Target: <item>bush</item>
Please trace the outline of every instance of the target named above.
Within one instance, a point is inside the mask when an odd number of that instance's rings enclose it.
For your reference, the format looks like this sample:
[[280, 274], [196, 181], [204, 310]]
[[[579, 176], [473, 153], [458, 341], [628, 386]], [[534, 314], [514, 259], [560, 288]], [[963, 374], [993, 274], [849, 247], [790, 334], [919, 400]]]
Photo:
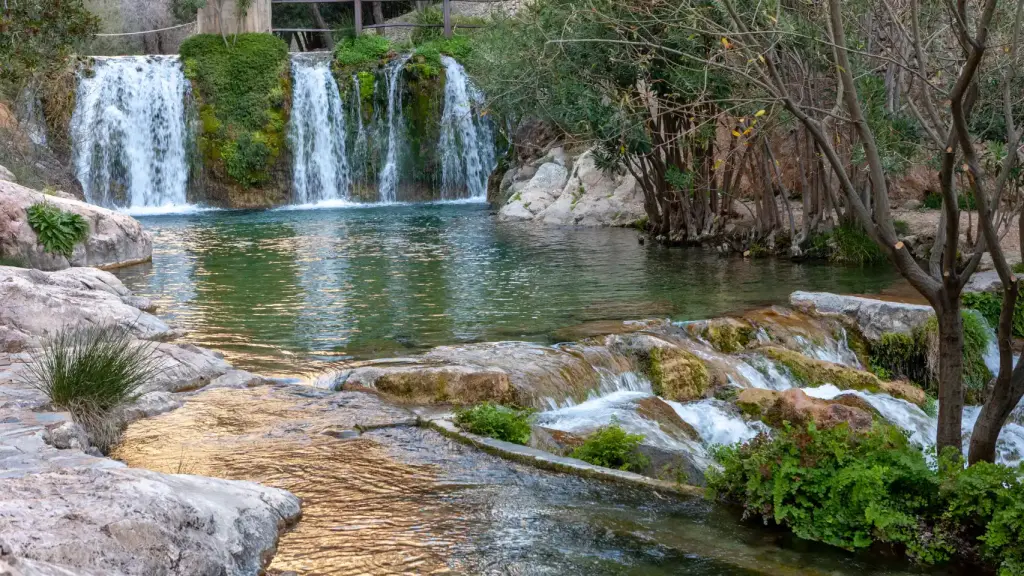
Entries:
[[530, 417], [532, 412], [489, 403], [484, 403], [474, 407], [456, 412], [455, 423], [461, 428], [471, 433], [517, 444], [525, 445], [529, 442], [531, 434]]
[[[411, 37], [413, 44], [418, 46], [436, 40], [446, 40], [443, 35], [443, 13], [440, 7], [433, 6], [419, 12], [415, 16], [415, 23], [430, 26], [429, 28], [421, 27], [414, 28]], [[483, 26], [489, 22], [486, 18], [452, 15], [453, 38], [462, 35], [465, 39], [464, 32], [459, 32], [459, 26]], [[453, 57], [459, 57], [452, 54]]]
[[650, 463], [648, 458], [639, 451], [640, 444], [644, 440], [644, 436], [635, 434], [629, 434], [615, 422], [599, 429], [587, 437], [584, 442], [571, 453], [571, 457], [599, 466], [627, 471], [638, 472], [648, 467]]
[[[922, 206], [928, 209], [941, 209], [943, 200], [941, 194], [937, 192], [929, 192], [924, 198]], [[960, 210], [976, 210], [976, 203], [972, 192], [958, 195], [958, 206]]]
[[356, 68], [371, 64], [376, 65], [392, 51], [391, 43], [386, 37], [368, 34], [357, 37], [343, 39], [337, 43], [334, 53], [334, 58], [337, 65], [346, 68]]
[[787, 527], [802, 538], [820, 541], [848, 549], [866, 548], [877, 542], [901, 546], [911, 558], [924, 563], [941, 563], [956, 557], [967, 562], [987, 561], [1003, 575], [1020, 574], [1024, 557], [1024, 489], [1019, 481], [1022, 470], [982, 462], [965, 469], [962, 457], [954, 448], [941, 455], [938, 469], [929, 466], [923, 452], [911, 445], [903, 433], [892, 426], [876, 424], [869, 432], [851, 432], [845, 425], [819, 431], [811, 423], [806, 429], [789, 427], [777, 431], [773, 439], [764, 434], [745, 444], [717, 449], [714, 455], [723, 468], [708, 472], [708, 487], [710, 495], [743, 505], [746, 514]]
[[91, 327], [83, 329], [62, 328], [28, 364], [27, 383], [45, 394], [54, 407], [68, 410], [79, 423], [88, 431], [93, 444], [104, 450], [111, 445], [120, 429], [120, 420], [111, 414], [122, 405], [135, 400], [141, 387], [160, 371], [161, 366], [153, 354], [155, 348], [152, 343], [135, 341], [129, 329], [122, 327]]
[[1011, 270], [1016, 274], [1024, 274], [1024, 262], [1019, 262], [1012, 265]]
[[848, 263], [862, 265], [881, 263], [885, 260], [885, 255], [874, 241], [858, 225], [846, 223], [835, 229], [832, 233], [832, 239], [834, 246], [830, 259], [835, 262]]
[[31, 205], [27, 210], [28, 223], [38, 236], [39, 242], [48, 253], [61, 255], [70, 260], [75, 245], [85, 240], [89, 232], [89, 226], [83, 217], [77, 214], [63, 211], [49, 202], [42, 202]]
[[900, 235], [906, 235], [910, 232], [910, 228], [909, 223], [904, 220], [897, 220], [899, 219], [893, 221], [895, 232]]

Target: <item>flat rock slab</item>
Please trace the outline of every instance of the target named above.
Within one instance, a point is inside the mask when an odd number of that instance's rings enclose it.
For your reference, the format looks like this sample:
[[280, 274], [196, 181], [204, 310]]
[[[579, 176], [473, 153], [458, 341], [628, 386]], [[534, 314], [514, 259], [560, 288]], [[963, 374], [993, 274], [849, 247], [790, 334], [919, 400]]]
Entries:
[[[0, 255], [18, 262], [23, 266], [44, 270], [60, 270], [76, 266], [87, 267], [114, 268], [149, 261], [152, 257], [152, 238], [135, 219], [129, 216], [76, 200], [49, 195], [0, 179]], [[74, 213], [83, 217], [89, 226], [89, 234], [85, 241], [75, 246], [70, 258], [46, 252], [28, 222], [27, 209], [38, 202], [47, 202], [66, 212]]]
[[790, 295], [790, 304], [795, 308], [806, 312], [838, 317], [853, 323], [868, 340], [876, 341], [886, 332], [909, 333], [922, 326], [935, 314], [931, 306], [887, 301], [854, 296], [797, 291]]

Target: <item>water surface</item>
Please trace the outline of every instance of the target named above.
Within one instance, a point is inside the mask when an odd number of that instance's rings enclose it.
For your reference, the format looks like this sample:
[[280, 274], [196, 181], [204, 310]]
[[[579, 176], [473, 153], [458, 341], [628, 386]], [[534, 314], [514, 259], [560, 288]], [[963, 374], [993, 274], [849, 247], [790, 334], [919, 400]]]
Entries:
[[701, 319], [769, 304], [785, 303], [792, 290], [821, 290], [852, 293], [876, 293], [896, 282], [897, 274], [887, 267], [863, 269], [719, 256], [711, 251], [640, 245], [637, 232], [625, 229], [579, 229], [498, 222], [485, 205], [455, 203], [255, 212], [217, 211], [175, 216], [141, 217], [142, 224], [154, 234], [154, 263], [117, 272], [129, 288], [156, 301], [160, 317], [189, 330], [194, 343], [219, 350], [239, 367], [277, 374], [302, 374], [317, 370], [319, 360], [394, 356], [417, 352], [436, 345], [478, 341], [521, 340], [548, 342], [561, 339], [563, 329], [591, 322], [644, 318]]

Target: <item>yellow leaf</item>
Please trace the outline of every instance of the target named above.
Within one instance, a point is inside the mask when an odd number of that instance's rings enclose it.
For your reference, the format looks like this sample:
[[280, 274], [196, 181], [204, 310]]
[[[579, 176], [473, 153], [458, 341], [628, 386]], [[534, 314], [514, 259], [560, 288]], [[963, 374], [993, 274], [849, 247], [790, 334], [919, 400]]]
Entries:
[[766, 60], [764, 56], [763, 55], [759, 55], [758, 58], [761, 62], [762, 63], [766, 63]]
[[748, 135], [751, 133], [752, 129], [752, 127], [748, 128], [743, 132], [743, 134], [744, 136]]
[[733, 136], [738, 138], [742, 136], [741, 135], [737, 130], [733, 130], [732, 132]]
[[723, 163], [723, 159], [719, 159], [715, 161], [713, 169], [717, 170], [721, 167]]
[[763, 109], [761, 110], [759, 110], [755, 115], [755, 117], [761, 117], [765, 115], [766, 113], [767, 112]]

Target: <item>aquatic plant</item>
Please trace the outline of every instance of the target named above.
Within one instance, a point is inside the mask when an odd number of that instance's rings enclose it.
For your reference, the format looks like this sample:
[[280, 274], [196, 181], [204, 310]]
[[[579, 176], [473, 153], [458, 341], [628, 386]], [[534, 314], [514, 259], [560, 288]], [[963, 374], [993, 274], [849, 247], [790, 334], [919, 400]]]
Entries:
[[471, 433], [517, 444], [525, 445], [529, 442], [531, 434], [530, 419], [532, 412], [490, 403], [483, 403], [471, 408], [457, 411], [455, 417], [455, 424], [461, 428]]
[[61, 255], [70, 260], [75, 245], [85, 240], [89, 232], [89, 225], [81, 215], [63, 211], [54, 204], [44, 201], [32, 205], [27, 209], [28, 223], [38, 237], [39, 242], [48, 253]]
[[642, 471], [650, 465], [649, 459], [639, 451], [639, 447], [644, 439], [643, 435], [627, 433], [623, 428], [613, 421], [610, 425], [600, 428], [585, 438], [583, 443], [572, 451], [571, 456], [597, 466], [635, 472]]

